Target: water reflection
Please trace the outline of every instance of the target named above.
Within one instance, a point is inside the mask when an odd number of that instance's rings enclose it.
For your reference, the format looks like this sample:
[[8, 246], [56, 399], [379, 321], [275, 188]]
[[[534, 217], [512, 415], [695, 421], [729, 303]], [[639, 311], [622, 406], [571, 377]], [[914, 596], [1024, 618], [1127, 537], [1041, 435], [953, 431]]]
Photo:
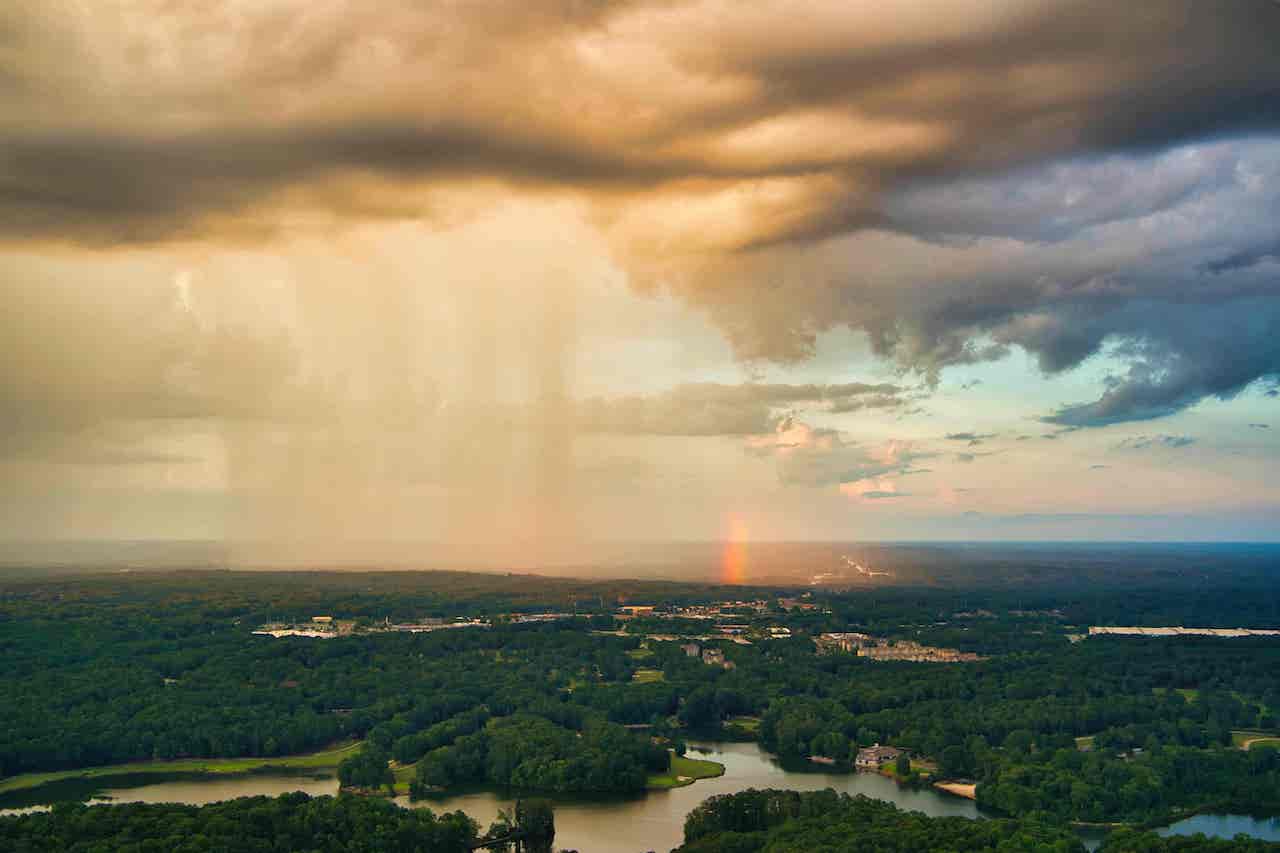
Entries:
[[[865, 773], [842, 774], [826, 772], [814, 765], [785, 766], [752, 743], [691, 743], [688, 755], [724, 763], [725, 775], [684, 787], [626, 798], [556, 798], [557, 848], [575, 849], [588, 853], [641, 853], [670, 850], [682, 843], [685, 815], [709, 796], [767, 787], [807, 791], [827, 788], [881, 799], [932, 816], [981, 817], [975, 802], [927, 789], [908, 789], [881, 775]], [[140, 775], [68, 780], [3, 796], [0, 816], [47, 810], [49, 803], [59, 801], [181, 803], [199, 805], [246, 796], [273, 796], [298, 790], [313, 796], [337, 794], [338, 780], [331, 774], [267, 771], [223, 777], [196, 774]], [[1280, 841], [1280, 818], [1262, 819], [1239, 815], [1197, 815], [1157, 831], [1161, 835], [1191, 835], [1198, 833], [1229, 839], [1240, 833], [1269, 841]], [[436, 811], [463, 810], [485, 829], [501, 809], [513, 809], [516, 795], [497, 791], [471, 791], [410, 803], [407, 797], [396, 798], [404, 806], [427, 806]], [[1106, 835], [1101, 829], [1081, 829], [1078, 833], [1088, 849], [1095, 850]]]
[[1202, 834], [1214, 838], [1230, 839], [1241, 833], [1265, 841], [1280, 841], [1280, 818], [1256, 818], [1245, 815], [1217, 815], [1201, 814], [1180, 821], [1157, 831], [1160, 836]]
[[[920, 811], [931, 816], [979, 817], [975, 803], [928, 789], [913, 790], [902, 788], [886, 777], [867, 773], [842, 774], [785, 768], [754, 743], [690, 744], [689, 757], [710, 759], [725, 764], [726, 774], [681, 788], [652, 792], [634, 799], [585, 801], [580, 798], [556, 800], [556, 847], [592, 853], [641, 853], [670, 850], [683, 842], [684, 816], [708, 797], [753, 788], [777, 787], [798, 790], [819, 790], [827, 787], [852, 794], [861, 794], [893, 802], [901, 808]], [[486, 791], [434, 798], [416, 803], [440, 811], [463, 810], [486, 828], [500, 810], [513, 808], [514, 796]], [[406, 797], [398, 801], [410, 805]]]

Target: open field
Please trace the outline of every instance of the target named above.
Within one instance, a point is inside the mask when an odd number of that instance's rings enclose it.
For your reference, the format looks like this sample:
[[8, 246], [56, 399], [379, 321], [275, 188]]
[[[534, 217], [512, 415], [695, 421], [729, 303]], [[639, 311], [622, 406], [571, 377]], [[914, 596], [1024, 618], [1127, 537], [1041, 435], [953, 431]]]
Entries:
[[1248, 749], [1256, 745], [1273, 746], [1280, 747], [1280, 736], [1273, 732], [1250, 730], [1233, 730], [1231, 733], [1233, 745], [1242, 749]]
[[970, 784], [955, 782], [935, 782], [934, 787], [952, 794], [972, 800], [976, 800], [976, 784], [968, 783]]
[[410, 784], [414, 778], [416, 773], [416, 762], [404, 766], [392, 761], [392, 769], [395, 780], [393, 788], [396, 795], [407, 795], [409, 792]]
[[266, 768], [289, 769], [332, 768], [361, 748], [360, 742], [345, 742], [314, 753], [266, 758], [200, 758], [127, 763], [63, 771], [24, 774], [0, 781], [0, 794], [37, 787], [44, 784], [71, 779], [154, 773], [159, 774], [174, 773], [237, 774]]
[[646, 786], [651, 789], [662, 789], [680, 787], [691, 784], [699, 779], [719, 777], [725, 773], [724, 765], [713, 761], [689, 758], [672, 754], [671, 768], [667, 773], [650, 775]]
[[639, 683], [647, 683], [660, 682], [665, 679], [664, 673], [660, 670], [654, 669], [638, 669], [634, 672], [633, 681]]

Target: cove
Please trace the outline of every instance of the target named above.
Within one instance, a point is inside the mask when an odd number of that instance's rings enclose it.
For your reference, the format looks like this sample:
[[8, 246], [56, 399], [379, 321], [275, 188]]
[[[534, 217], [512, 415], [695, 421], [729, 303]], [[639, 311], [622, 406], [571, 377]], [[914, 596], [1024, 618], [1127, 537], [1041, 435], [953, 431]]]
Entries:
[[[903, 788], [889, 778], [872, 773], [833, 773], [784, 766], [754, 743], [722, 743], [690, 742], [688, 756], [716, 761], [725, 765], [725, 775], [699, 781], [687, 787], [651, 792], [637, 798], [596, 800], [579, 797], [552, 798], [556, 809], [556, 847], [591, 853], [665, 853], [683, 842], [684, 816], [708, 797], [754, 788], [783, 788], [797, 790], [833, 789], [889, 801], [903, 809], [919, 811], [931, 816], [979, 817], [981, 813], [973, 801], [931, 790]], [[485, 828], [500, 810], [514, 807], [515, 795], [491, 790], [431, 797], [411, 804], [407, 797], [397, 798], [404, 806], [425, 805], [437, 812], [462, 809]]]
[[[552, 798], [556, 805], [557, 848], [576, 849], [588, 853], [643, 853], [650, 850], [665, 852], [682, 843], [685, 815], [710, 796], [754, 788], [772, 787], [805, 790], [831, 789], [890, 801], [903, 808], [935, 816], [979, 817], [980, 811], [972, 801], [927, 789], [907, 789], [888, 778], [872, 773], [830, 773], [805, 765], [787, 768], [754, 743], [691, 742], [688, 755], [724, 763], [725, 775], [678, 788], [654, 791], [628, 798], [599, 798], [576, 796]], [[64, 788], [48, 785], [26, 791], [20, 803], [6, 797], [2, 805], [8, 809], [37, 807], [60, 800], [75, 799], [96, 802], [181, 802], [195, 805], [246, 796], [279, 794], [299, 790], [314, 796], [337, 793], [338, 783], [333, 775], [262, 771], [241, 775], [157, 777], [105, 777], [79, 781]], [[517, 792], [483, 790], [438, 796], [411, 803], [406, 796], [396, 800], [406, 807], [425, 806], [437, 811], [463, 810], [485, 829], [501, 809], [513, 808]]]

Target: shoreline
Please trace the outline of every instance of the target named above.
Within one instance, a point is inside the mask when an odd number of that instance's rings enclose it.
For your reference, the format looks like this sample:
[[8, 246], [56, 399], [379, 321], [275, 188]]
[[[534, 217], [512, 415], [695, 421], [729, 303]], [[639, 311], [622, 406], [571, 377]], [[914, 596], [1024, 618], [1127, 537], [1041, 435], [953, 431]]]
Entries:
[[0, 780], [0, 795], [35, 789], [47, 784], [74, 780], [108, 778], [118, 776], [152, 774], [187, 773], [213, 776], [224, 775], [246, 775], [263, 770], [299, 770], [336, 768], [342, 760], [359, 751], [362, 746], [360, 741], [344, 741], [315, 752], [265, 758], [259, 757], [217, 758], [189, 758], [133, 762], [58, 771], [39, 771], [26, 773]]
[[933, 783], [933, 787], [946, 793], [976, 802], [976, 783], [967, 783], [941, 781]]
[[[35, 771], [0, 780], [0, 797], [37, 790], [47, 785], [68, 782], [110, 779], [129, 776], [181, 774], [204, 778], [245, 776], [267, 771], [334, 770], [343, 759], [360, 752], [363, 741], [345, 741], [315, 752], [267, 758], [251, 757], [229, 758], [190, 758], [123, 763], [57, 771]], [[673, 772], [649, 775], [641, 794], [688, 786], [700, 780], [723, 776], [727, 770], [721, 762], [673, 755]], [[415, 764], [393, 767], [395, 779], [391, 792], [382, 793], [383, 797], [406, 795]], [[340, 791], [370, 795], [371, 792], [340, 788]]]

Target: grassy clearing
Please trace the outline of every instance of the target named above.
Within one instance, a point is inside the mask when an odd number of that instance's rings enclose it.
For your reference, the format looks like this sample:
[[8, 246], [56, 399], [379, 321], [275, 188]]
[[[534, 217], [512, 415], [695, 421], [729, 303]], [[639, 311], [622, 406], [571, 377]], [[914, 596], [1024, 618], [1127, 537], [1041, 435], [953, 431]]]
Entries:
[[[910, 758], [910, 772], [914, 772], [919, 777], [926, 780], [931, 779], [936, 771], [936, 765], [929, 761]], [[877, 770], [880, 774], [900, 782], [906, 782], [908, 778], [898, 774], [895, 761], [890, 761], [881, 765]]]
[[1269, 746], [1280, 746], [1280, 737], [1273, 732], [1250, 730], [1232, 730], [1231, 735], [1233, 745], [1244, 750], [1256, 745]]
[[[1195, 689], [1177, 688], [1173, 691], [1182, 695], [1187, 702], [1194, 702], [1198, 701], [1199, 695], [1199, 690]], [[1152, 692], [1156, 694], [1161, 695], [1168, 692], [1168, 688], [1152, 688]]]
[[1256, 746], [1263, 746], [1280, 748], [1280, 737], [1269, 736], [1256, 738], [1249, 740], [1245, 743], [1244, 748], [1249, 749]]
[[668, 789], [689, 785], [700, 779], [719, 777], [725, 773], [724, 765], [713, 761], [683, 757], [673, 754], [669, 771], [663, 774], [653, 774], [648, 777], [647, 784], [648, 789]]
[[629, 650], [625, 653], [633, 659], [639, 660], [649, 658], [655, 656], [652, 650], [645, 648], [637, 648], [635, 649]]
[[727, 720], [726, 725], [733, 725], [746, 731], [754, 733], [758, 732], [760, 724], [760, 718], [749, 716], [735, 716]]
[[139, 762], [43, 773], [28, 773], [0, 781], [0, 794], [32, 788], [45, 784], [69, 779], [106, 777], [129, 774], [172, 773], [238, 774], [266, 768], [281, 769], [316, 769], [336, 767], [342, 760], [361, 749], [360, 742], [345, 742], [318, 752], [298, 755], [268, 758], [205, 758]]
[[651, 669], [637, 669], [633, 676], [633, 681], [640, 683], [648, 683], [664, 681], [665, 676], [661, 670]]
[[416, 772], [416, 762], [404, 765], [400, 765], [393, 761], [391, 766], [395, 780], [393, 788], [395, 794], [400, 795], [408, 794], [411, 781], [414, 779]]
[[1076, 749], [1082, 751], [1090, 749], [1094, 746], [1094, 736], [1081, 736], [1074, 739], [1075, 741]]

